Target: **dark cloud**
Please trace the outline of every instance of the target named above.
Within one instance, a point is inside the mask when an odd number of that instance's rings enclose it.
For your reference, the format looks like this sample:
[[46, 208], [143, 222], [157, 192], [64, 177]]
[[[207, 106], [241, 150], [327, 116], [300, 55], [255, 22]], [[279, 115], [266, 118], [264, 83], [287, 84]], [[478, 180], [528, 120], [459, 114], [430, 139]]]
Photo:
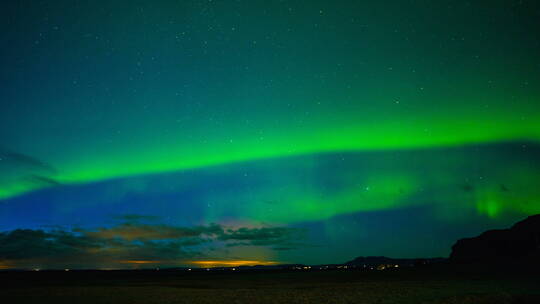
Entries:
[[52, 231], [21, 229], [0, 233], [0, 259], [11, 260], [20, 260], [38, 258], [63, 258], [67, 256], [82, 254], [87, 249], [103, 247], [105, 245], [99, 240], [89, 238], [83, 235], [78, 235], [68, 231]]
[[135, 240], [145, 241], [143, 240], [162, 240], [183, 238], [190, 237], [196, 237], [217, 235], [222, 234], [223, 229], [219, 225], [201, 226], [191, 228], [170, 226], [168, 225], [153, 225], [127, 222], [110, 228], [101, 228], [95, 231], [77, 230], [77, 231], [96, 238], [107, 239], [113, 239], [118, 238], [130, 241]]
[[286, 251], [298, 249], [298, 247], [274, 247], [271, 249], [275, 250], [280, 251]]
[[234, 244], [243, 245], [248, 245], [267, 246], [281, 244], [288, 242], [295, 239], [300, 239], [304, 237], [304, 229], [281, 227], [265, 227], [261, 228], [250, 228], [228, 229], [221, 235], [218, 238], [225, 241], [241, 241]]
[[39, 159], [22, 153], [10, 151], [4, 148], [0, 147], [0, 190], [15, 187], [19, 187], [31, 189], [37, 189], [47, 187], [56, 186], [60, 184], [53, 176], [58, 172], [53, 166]]
[[122, 215], [117, 215], [113, 216], [113, 220], [118, 220], [126, 222], [132, 222], [151, 221], [156, 221], [160, 219], [160, 217], [158, 216], [147, 215], [131, 214], [126, 214]]
[[8, 164], [27, 167], [42, 170], [53, 174], [58, 171], [51, 165], [43, 161], [31, 156], [22, 153], [10, 151], [4, 148], [0, 147], [0, 158], [3, 162]]
[[25, 268], [30, 268], [39, 265], [43, 267], [61, 268], [66, 267], [75, 268], [128, 267], [151, 263], [159, 263], [163, 265], [173, 265], [189, 259], [205, 257], [206, 252], [221, 244], [228, 246], [273, 246], [277, 250], [286, 250], [294, 247], [293, 242], [303, 236], [300, 229], [281, 227], [247, 228], [227, 228], [216, 224], [204, 226], [186, 227], [141, 224], [127, 222], [107, 228], [66, 230], [55, 227], [48, 229], [19, 229], [0, 233], [0, 262]]
[[463, 191], [469, 193], [474, 192], [475, 189], [474, 186], [468, 183], [467, 183], [463, 185], [462, 184], [461, 188]]
[[188, 240], [178, 239], [166, 241], [155, 240], [135, 241], [123, 239], [111, 239], [97, 237], [89, 233], [70, 231], [19, 230], [0, 233], [0, 261], [23, 268], [43, 267], [60, 268], [66, 267], [75, 268], [118, 267], [129, 267], [130, 261], [154, 261], [167, 262], [191, 258], [202, 254], [195, 250], [190, 250], [188, 247], [198, 243]]

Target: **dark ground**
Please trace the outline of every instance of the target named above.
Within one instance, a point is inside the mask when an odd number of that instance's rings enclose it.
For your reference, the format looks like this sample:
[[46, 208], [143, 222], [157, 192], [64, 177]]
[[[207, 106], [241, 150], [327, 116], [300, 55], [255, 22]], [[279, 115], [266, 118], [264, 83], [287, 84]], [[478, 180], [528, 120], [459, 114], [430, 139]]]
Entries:
[[0, 303], [131, 303], [323, 303], [499, 303], [540, 303], [540, 276], [533, 272], [528, 273], [471, 271], [465, 267], [458, 269], [449, 266], [444, 268], [404, 269], [380, 271], [342, 270], [306, 271], [227, 271], [193, 272], [171, 271], [134, 271], [6, 272], [0, 272]]

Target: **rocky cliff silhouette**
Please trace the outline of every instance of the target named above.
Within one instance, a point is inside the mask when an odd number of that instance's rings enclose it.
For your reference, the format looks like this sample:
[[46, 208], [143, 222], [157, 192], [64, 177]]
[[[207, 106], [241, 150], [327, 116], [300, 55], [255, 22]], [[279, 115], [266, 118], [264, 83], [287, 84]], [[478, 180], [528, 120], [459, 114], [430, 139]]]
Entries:
[[517, 223], [508, 229], [494, 230], [487, 231], [476, 237], [461, 239], [452, 247], [452, 251], [450, 257], [450, 261], [461, 263], [480, 263], [501, 262], [524, 263], [529, 263], [540, 264], [540, 214], [537, 214]]

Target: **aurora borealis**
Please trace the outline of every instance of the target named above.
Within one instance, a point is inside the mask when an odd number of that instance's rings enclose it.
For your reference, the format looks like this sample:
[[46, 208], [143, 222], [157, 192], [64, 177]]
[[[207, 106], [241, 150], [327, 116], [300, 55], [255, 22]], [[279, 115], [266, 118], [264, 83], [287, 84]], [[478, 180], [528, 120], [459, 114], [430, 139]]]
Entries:
[[[139, 265], [189, 265], [218, 260], [301, 263], [339, 263], [360, 255], [384, 255], [396, 257], [446, 256], [453, 241], [493, 227], [503, 227], [527, 215], [540, 213], [540, 33], [540, 5], [534, 1], [309, 1], [212, 1], [112, 1], [98, 4], [92, 1], [21, 1], [1, 4], [2, 30], [0, 106], [0, 232], [0, 267], [62, 266], [62, 261], [74, 267], [125, 267], [127, 260]], [[31, 253], [21, 257], [15, 253], [23, 249]], [[89, 264], [73, 263], [82, 256]]]

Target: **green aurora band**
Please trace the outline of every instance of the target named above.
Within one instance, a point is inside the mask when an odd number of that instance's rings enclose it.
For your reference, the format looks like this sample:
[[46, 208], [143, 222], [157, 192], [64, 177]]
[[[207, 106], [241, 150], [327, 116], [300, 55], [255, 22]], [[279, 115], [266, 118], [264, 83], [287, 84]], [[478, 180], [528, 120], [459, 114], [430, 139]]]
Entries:
[[[413, 124], [406, 122], [361, 126], [344, 126], [318, 130], [297, 130], [284, 128], [281, 132], [284, 138], [271, 134], [263, 138], [235, 133], [234, 139], [230, 141], [201, 142], [195, 139], [191, 142], [182, 143], [180, 132], [178, 138], [179, 143], [172, 143], [174, 135], [152, 141], [160, 141], [167, 148], [153, 149], [150, 142], [145, 149], [144, 140], [133, 147], [127, 147], [123, 144], [117, 147], [110, 143], [107, 147], [92, 146], [93, 151], [98, 157], [87, 158], [84, 154], [78, 159], [70, 156], [67, 162], [53, 161], [54, 166], [61, 168], [52, 178], [63, 184], [84, 183], [114, 178], [200, 168], [238, 162], [269, 158], [327, 152], [406, 149], [433, 147], [458, 146], [476, 143], [484, 143], [513, 140], [540, 140], [540, 125], [529, 117], [530, 125], [523, 121], [501, 120], [490, 117], [482, 120], [476, 119], [467, 120], [463, 118], [456, 122], [453, 118], [446, 121], [438, 119], [428, 124]], [[33, 190], [40, 185], [23, 182], [5, 183], [0, 191], [0, 198], [7, 198]]]
[[[61, 3], [6, 7], [8, 30], [1, 35], [10, 46], [2, 50], [3, 70], [2, 107], [0, 113], [0, 200], [7, 200], [40, 189], [175, 172], [224, 170], [253, 162], [263, 163], [294, 157], [311, 159], [323, 154], [418, 151], [453, 148], [466, 150], [448, 169], [472, 166], [469, 153], [483, 143], [540, 142], [540, 87], [538, 31], [530, 30], [537, 21], [533, 2], [517, 6], [505, 1], [456, 4], [446, 1], [367, 3], [315, 1], [309, 6], [294, 2], [204, 3], [197, 1], [163, 1], [159, 6], [148, 2], [130, 6], [120, 1], [95, 8], [91, 3]], [[531, 181], [539, 179], [536, 166], [528, 170], [510, 155], [497, 164], [496, 181], [478, 186], [470, 193], [453, 194], [450, 185], [467, 174], [448, 175], [437, 168], [447, 161], [442, 154], [419, 175], [416, 168], [401, 169], [399, 161], [383, 173], [378, 167], [369, 171], [370, 192], [354, 184], [358, 177], [350, 177], [349, 186], [327, 196], [313, 183], [294, 180], [299, 188], [283, 194], [285, 201], [263, 218], [258, 217], [267, 206], [249, 202], [240, 213], [254, 219], [278, 221], [314, 220], [359, 211], [390, 209], [415, 204], [415, 195], [428, 187], [444, 188], [434, 196], [474, 202], [477, 211], [495, 218], [507, 210], [528, 213], [538, 212], [538, 202], [529, 200], [539, 194]], [[500, 191], [500, 180], [510, 180], [508, 187], [523, 190], [519, 193]], [[257, 198], [271, 198], [276, 189], [262, 187]], [[220, 208], [208, 211], [208, 220], [220, 218]], [[24, 155], [36, 160], [29, 162], [13, 155]], [[286, 178], [279, 171], [273, 179]], [[37, 17], [48, 11], [48, 18]], [[348, 173], [345, 169], [334, 178]]]

